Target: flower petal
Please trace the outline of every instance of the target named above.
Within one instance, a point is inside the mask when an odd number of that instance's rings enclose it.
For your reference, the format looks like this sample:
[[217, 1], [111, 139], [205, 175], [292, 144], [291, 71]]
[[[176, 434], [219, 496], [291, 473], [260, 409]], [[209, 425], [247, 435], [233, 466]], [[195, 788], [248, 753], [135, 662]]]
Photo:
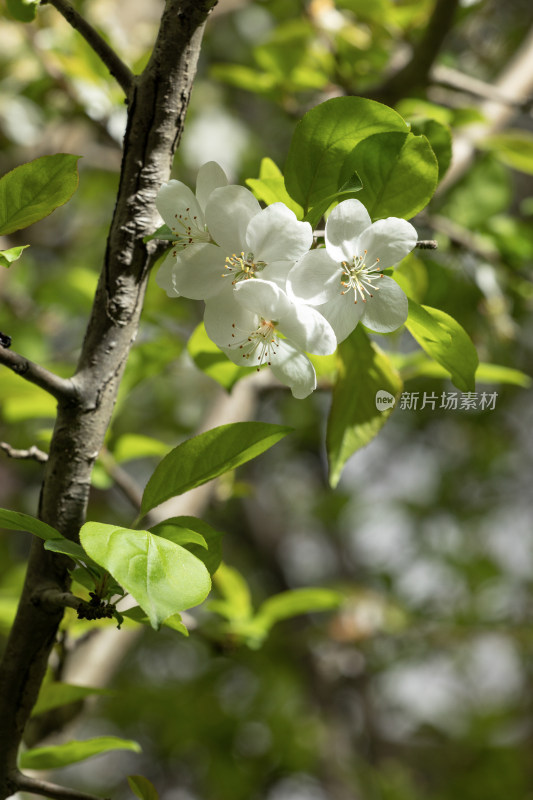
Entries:
[[188, 246], [177, 253], [173, 275], [173, 282], [177, 291], [185, 297], [195, 299], [206, 299], [215, 295], [224, 288], [228, 279], [224, 277], [224, 252], [217, 245], [204, 243], [196, 243]]
[[214, 161], [210, 161], [201, 166], [197, 174], [196, 193], [197, 200], [202, 210], [205, 211], [206, 205], [211, 194], [215, 189], [228, 185], [228, 180], [225, 173], [218, 163]]
[[180, 181], [172, 180], [162, 185], [156, 197], [155, 203], [158, 211], [166, 224], [178, 235], [188, 235], [187, 231], [188, 227], [195, 229], [203, 229], [204, 223], [204, 215], [191, 189]]
[[341, 288], [340, 282], [342, 274], [342, 269], [338, 263], [332, 260], [324, 249], [310, 251], [299, 260], [290, 271], [287, 281], [287, 288], [289, 295], [299, 299], [310, 305], [319, 305], [340, 294]]
[[289, 386], [294, 397], [300, 399], [307, 397], [316, 387], [316, 376], [314, 368], [308, 358], [287, 341], [280, 340], [276, 349], [276, 355], [272, 358], [271, 369], [275, 376], [283, 383]]
[[412, 251], [418, 239], [416, 230], [408, 221], [398, 218], [391, 217], [376, 222], [363, 232], [359, 238], [357, 255], [363, 255], [364, 251], [368, 252], [367, 264], [379, 258], [379, 268], [384, 269], [394, 265]]
[[317, 307], [317, 311], [325, 317], [333, 328], [338, 345], [354, 330], [364, 313], [366, 304], [361, 301], [355, 303], [353, 299], [353, 293], [349, 293], [345, 295], [339, 293], [326, 303]]
[[293, 303], [288, 311], [278, 317], [278, 323], [277, 328], [300, 349], [317, 355], [328, 355], [336, 351], [337, 341], [332, 326], [318, 310], [302, 303]]
[[155, 276], [156, 284], [165, 291], [169, 297], [178, 297], [180, 294], [175, 285], [175, 279], [174, 275], [176, 264], [176, 258], [174, 255], [173, 251], [170, 251], [165, 258]]
[[254, 254], [254, 259], [268, 262], [281, 260], [294, 261], [307, 252], [311, 246], [313, 237], [311, 225], [307, 222], [300, 222], [289, 208], [279, 201], [264, 209], [250, 220], [246, 235], [246, 243], [248, 250]]
[[259, 274], [261, 279], [277, 284], [282, 289], [286, 291], [287, 278], [290, 270], [294, 265], [294, 261], [275, 261], [269, 263]]
[[356, 254], [355, 249], [357, 240], [361, 233], [371, 225], [371, 219], [364, 205], [356, 199], [348, 199], [338, 204], [332, 211], [327, 219], [325, 239], [327, 251], [331, 258], [338, 262], [345, 260], [351, 261], [352, 257]]
[[[204, 325], [209, 338], [225, 351], [234, 363], [242, 364], [242, 355], [235, 346], [242, 339], [246, 339], [250, 332], [256, 329], [259, 323], [259, 317], [241, 306], [235, 299], [233, 290], [229, 291], [223, 290], [219, 295], [206, 301], [205, 306]], [[248, 367], [254, 364], [243, 364]]]
[[365, 326], [378, 333], [385, 333], [393, 331], [400, 327], [406, 320], [408, 315], [408, 299], [400, 287], [391, 277], [385, 276], [376, 282], [374, 295], [368, 298], [365, 306], [365, 310], [361, 320]]
[[205, 215], [208, 229], [212, 237], [225, 251], [225, 256], [230, 255], [235, 251], [238, 255], [246, 246], [246, 233], [250, 220], [262, 210], [259, 203], [250, 191], [241, 186], [229, 185], [214, 190], [210, 196], [205, 209]]
[[266, 320], [276, 321], [283, 315], [291, 312], [293, 305], [283, 290], [275, 284], [261, 279], [250, 279], [239, 282], [235, 287], [234, 292], [237, 302], [250, 311], [257, 314]]

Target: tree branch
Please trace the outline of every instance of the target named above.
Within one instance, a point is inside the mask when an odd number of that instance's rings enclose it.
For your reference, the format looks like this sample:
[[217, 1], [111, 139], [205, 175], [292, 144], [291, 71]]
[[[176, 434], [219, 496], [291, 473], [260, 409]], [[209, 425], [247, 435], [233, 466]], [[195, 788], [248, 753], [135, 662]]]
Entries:
[[77, 388], [75, 382], [71, 379], [64, 379], [41, 366], [27, 359], [14, 351], [8, 349], [0, 344], [0, 363], [8, 368], [28, 381], [38, 386], [59, 400], [68, 401], [74, 401], [77, 397]]
[[6, 453], [8, 457], [16, 459], [32, 459], [44, 464], [48, 459], [48, 454], [40, 450], [37, 446], [33, 445], [28, 449], [23, 450], [14, 448], [6, 442], [0, 442], [0, 449]]
[[55, 800], [102, 800], [102, 798], [83, 792], [64, 787], [45, 781], [27, 776], [18, 772], [12, 777], [13, 787], [18, 791], [22, 791], [43, 796]]
[[41, 0], [41, 4], [51, 4], [64, 17], [71, 26], [79, 32], [109, 70], [110, 74], [114, 77], [122, 88], [129, 101], [131, 97], [134, 80], [134, 75], [113, 49], [79, 12], [72, 6], [68, 0]]

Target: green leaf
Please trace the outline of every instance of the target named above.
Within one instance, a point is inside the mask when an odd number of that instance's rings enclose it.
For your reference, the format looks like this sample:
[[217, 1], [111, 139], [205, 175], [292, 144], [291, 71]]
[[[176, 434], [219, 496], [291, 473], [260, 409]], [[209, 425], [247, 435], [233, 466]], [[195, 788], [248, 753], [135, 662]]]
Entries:
[[23, 22], [30, 22], [35, 19], [37, 7], [39, 0], [6, 0], [6, 4], [9, 12], [16, 20]]
[[19, 259], [22, 254], [23, 250], [31, 245], [24, 245], [15, 247], [5, 250], [0, 250], [0, 266], [8, 267], [14, 262]]
[[113, 457], [117, 463], [127, 462], [136, 459], [150, 457], [163, 457], [172, 447], [157, 439], [140, 434], [123, 434], [116, 442], [113, 448]]
[[10, 530], [17, 530], [29, 532], [44, 540], [60, 539], [62, 541], [66, 541], [60, 532], [47, 524], [29, 515], [19, 512], [12, 511], [4, 509], [0, 509], [0, 527]]
[[425, 207], [436, 190], [439, 169], [436, 157], [427, 139], [423, 136], [416, 136], [410, 133], [389, 132], [391, 133], [377, 133], [367, 138], [355, 147], [349, 158], [349, 168], [357, 171], [363, 183], [363, 188], [358, 197], [373, 219], [392, 216], [404, 218], [411, 218]]
[[299, 615], [330, 610], [338, 608], [344, 600], [344, 596], [337, 591], [319, 587], [312, 587], [285, 591], [267, 599], [259, 608], [255, 619], [268, 629], [277, 622]]
[[285, 167], [285, 180], [287, 191], [303, 208], [305, 212], [325, 198], [337, 192], [356, 167], [350, 168], [349, 157], [356, 145], [373, 134], [391, 131], [407, 132], [407, 125], [400, 115], [385, 105], [364, 98], [352, 97], [341, 97], [328, 100], [308, 111], [297, 125], [291, 143]]
[[295, 213], [296, 217], [301, 220], [303, 217], [303, 208], [291, 198], [286, 189], [283, 175], [275, 163], [269, 158], [263, 158], [261, 162], [259, 177], [258, 179], [247, 179], [246, 182], [253, 192], [257, 199], [261, 200], [267, 205], [277, 202], [282, 202]]
[[147, 531], [139, 531], [102, 523], [88, 522], [80, 529], [80, 542], [91, 558], [106, 569], [119, 584], [130, 593], [147, 614], [153, 628], [158, 629], [167, 618], [180, 611], [198, 605], [207, 597], [211, 587], [209, 573], [202, 562], [182, 547]]
[[442, 180], [443, 177], [450, 165], [452, 156], [452, 139], [451, 132], [448, 126], [433, 119], [423, 118], [415, 118], [411, 123], [411, 130], [413, 134], [425, 136], [428, 140], [438, 162], [438, 181]]
[[422, 301], [427, 291], [429, 282], [426, 264], [411, 252], [403, 259], [394, 271], [394, 279], [400, 286], [408, 297], [412, 298], [418, 302]]
[[66, 539], [50, 539], [45, 542], [45, 549], [58, 553], [67, 555], [73, 558], [86, 561], [89, 560], [87, 555], [80, 545]]
[[382, 397], [397, 398], [402, 391], [402, 382], [398, 373], [387, 356], [379, 347], [369, 340], [367, 335], [359, 325], [354, 331], [338, 348], [339, 372], [337, 382], [333, 390], [332, 403], [328, 421], [326, 444], [328, 454], [330, 486], [335, 487], [338, 483], [343, 467], [350, 456], [374, 438], [387, 420], [393, 408], [392, 401], [386, 410], [380, 410], [376, 404], [377, 392], [383, 392]]
[[304, 220], [309, 222], [313, 229], [317, 226], [321, 218], [330, 206], [339, 202], [345, 199], [352, 198], [354, 194], [358, 193], [363, 187], [362, 181], [357, 173], [353, 173], [337, 192], [319, 202], [305, 215]]
[[511, 384], [525, 388], [529, 388], [532, 384], [532, 377], [516, 369], [494, 364], [482, 362], [478, 366], [476, 373], [476, 384], [481, 383], [492, 384], [496, 383]]
[[533, 132], [525, 130], [510, 130], [488, 136], [480, 140], [476, 140], [476, 146], [486, 150], [492, 151], [496, 157], [506, 165], [523, 172], [527, 174], [533, 175]]
[[293, 429], [287, 427], [259, 422], [238, 422], [221, 426], [189, 439], [174, 449], [160, 462], [149, 480], [144, 493], [141, 506], [142, 516], [164, 501], [181, 494], [245, 463], [271, 447]]
[[49, 215], [56, 208], [62, 205], [72, 196], [78, 185], [78, 176], [77, 163], [79, 156], [67, 154], [57, 154], [39, 158], [15, 168], [0, 179], [0, 235], [5, 235], [26, 227]]
[[181, 516], [168, 519], [151, 528], [151, 532], [184, 547], [203, 562], [211, 575], [215, 573], [222, 559], [222, 539], [223, 533], [214, 529], [207, 523], [200, 519], [188, 516]]
[[91, 695], [110, 695], [110, 690], [75, 685], [54, 681], [47, 681], [42, 686], [36, 703], [32, 711], [32, 716], [44, 713], [59, 707], [80, 701]]
[[62, 767], [82, 761], [104, 752], [121, 749], [140, 753], [142, 747], [135, 741], [122, 739], [114, 736], [104, 736], [80, 741], [72, 741], [61, 745], [40, 747], [24, 751], [19, 755], [19, 767], [25, 769], [48, 770]]
[[[139, 605], [121, 612], [122, 616], [132, 620], [137, 623], [151, 625], [149, 618]], [[162, 624], [178, 632], [187, 637], [189, 636], [189, 632], [184, 624], [180, 615], [176, 613], [164, 620]]]
[[132, 775], [128, 777], [128, 782], [130, 787], [136, 796], [140, 798], [140, 800], [159, 800], [159, 795], [154, 786], [148, 779], [141, 775]]
[[227, 357], [208, 336], [203, 322], [198, 325], [189, 339], [187, 346], [189, 354], [198, 368], [218, 383], [229, 392], [238, 380], [251, 374], [251, 369], [238, 366], [231, 362]]
[[241, 621], [250, 619], [253, 614], [253, 609], [250, 591], [247, 583], [243, 576], [234, 568], [222, 562], [214, 577], [214, 582], [216, 587], [223, 599], [210, 600], [208, 609], [220, 614], [231, 621]]
[[[438, 363], [427, 357], [422, 350], [410, 353], [399, 353], [391, 354], [391, 360], [399, 371], [403, 380], [407, 381], [418, 377], [449, 378], [449, 371]], [[524, 388], [529, 388], [533, 382], [532, 378], [519, 370], [499, 365], [482, 362], [477, 367], [475, 378], [476, 385], [481, 384], [506, 384], [518, 386]]]
[[452, 381], [457, 388], [464, 392], [475, 391], [475, 376], [479, 361], [477, 352], [468, 334], [456, 320], [441, 310], [416, 304], [413, 300], [409, 298], [409, 315], [405, 324], [407, 328], [423, 349], [449, 372]]

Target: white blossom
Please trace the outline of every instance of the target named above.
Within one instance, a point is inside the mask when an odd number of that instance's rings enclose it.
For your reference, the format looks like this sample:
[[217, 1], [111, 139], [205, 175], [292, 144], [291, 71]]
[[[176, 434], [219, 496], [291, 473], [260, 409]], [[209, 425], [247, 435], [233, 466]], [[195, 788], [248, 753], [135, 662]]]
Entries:
[[315, 309], [289, 297], [276, 283], [257, 278], [249, 281], [240, 281], [231, 293], [223, 292], [206, 302], [205, 325], [208, 335], [227, 355], [234, 363], [244, 366], [254, 366], [258, 369], [267, 364], [279, 380], [290, 387], [294, 396], [300, 399], [309, 395], [316, 387], [316, 374], [306, 352], [322, 355], [326, 355], [335, 351], [337, 345], [333, 329], [324, 317]]
[[332, 325], [339, 343], [343, 341], [354, 329], [360, 320], [374, 332], [383, 333], [395, 330], [405, 322], [408, 312], [407, 297], [395, 281], [382, 273], [383, 269], [393, 266], [410, 252], [416, 246], [417, 236], [415, 228], [405, 220], [392, 217], [372, 223], [369, 215], [362, 203], [350, 198], [336, 206], [328, 217], [325, 233], [325, 249], [312, 250], [303, 256], [290, 271], [287, 284], [289, 294], [318, 309]]

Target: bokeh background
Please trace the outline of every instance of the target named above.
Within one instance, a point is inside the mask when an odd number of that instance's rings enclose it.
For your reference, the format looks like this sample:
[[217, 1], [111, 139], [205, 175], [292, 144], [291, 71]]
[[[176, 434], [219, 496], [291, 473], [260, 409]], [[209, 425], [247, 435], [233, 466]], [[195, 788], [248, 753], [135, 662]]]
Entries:
[[[532, 372], [533, 154], [533, 7], [528, 0], [462, 0], [441, 41], [417, 72], [394, 84], [388, 79], [421, 50], [435, 11], [435, 0], [221, 0], [208, 24], [184, 135], [172, 175], [194, 186], [198, 166], [217, 159], [234, 182], [257, 177], [261, 158], [270, 157], [282, 168], [296, 121], [319, 101], [347, 93], [387, 99], [409, 120], [426, 116], [451, 126], [457, 155], [431, 205], [413, 221], [423, 238], [436, 238], [438, 251], [417, 251], [412, 271], [418, 300], [451, 313], [471, 335], [483, 360], [518, 370], [506, 383], [480, 384], [478, 390], [497, 394], [493, 409], [397, 408], [377, 438], [348, 462], [337, 489], [329, 489], [323, 439], [331, 396], [325, 385], [304, 401], [294, 401], [285, 388], [255, 379], [239, 381], [230, 395], [195, 365], [186, 344], [202, 317], [200, 303], [170, 299], [151, 281], [139, 337], [130, 361], [104, 454], [95, 469], [90, 519], [132, 524], [135, 496], [163, 454], [202, 427], [226, 421], [228, 414], [294, 426], [294, 433], [249, 465], [221, 479], [195, 500], [197, 513], [224, 533], [224, 561], [241, 575], [254, 605], [287, 588], [325, 586], [343, 590], [347, 600], [339, 612], [300, 616], [276, 625], [261, 646], [225, 631], [207, 605], [191, 613], [189, 639], [171, 631], [121, 631], [120, 660], [108, 648], [87, 679], [110, 690], [50, 742], [110, 733], [140, 741], [143, 755], [116, 753], [63, 770], [62, 780], [93, 792], [131, 798], [124, 775], [140, 772], [153, 781], [163, 800], [527, 800], [533, 799], [533, 403], [526, 376]], [[19, 263], [0, 271], [0, 329], [12, 336], [15, 350], [68, 376], [74, 369], [100, 267], [116, 188], [125, 115], [122, 95], [88, 47], [49, 6], [44, 6], [31, 26], [15, 23], [5, 11], [0, 20], [0, 173], [46, 153], [80, 153], [80, 188], [69, 203], [2, 246], [31, 243]], [[138, 71], [146, 64], [163, 4], [157, 0], [87, 0], [74, 3]], [[0, 439], [14, 447], [46, 449], [53, 423], [54, 401], [4, 368], [0, 374]], [[24, 534], [0, 533], [0, 632], [4, 637], [13, 616], [29, 544]], [[42, 465], [0, 456], [0, 506], [36, 513]], [[416, 347], [407, 332], [379, 339], [380, 347], [413, 355], [411, 368], [403, 367], [406, 392], [454, 392], [452, 384], [417, 370]], [[89, 629], [68, 616], [55, 664], [59, 675], [67, 653]]]

